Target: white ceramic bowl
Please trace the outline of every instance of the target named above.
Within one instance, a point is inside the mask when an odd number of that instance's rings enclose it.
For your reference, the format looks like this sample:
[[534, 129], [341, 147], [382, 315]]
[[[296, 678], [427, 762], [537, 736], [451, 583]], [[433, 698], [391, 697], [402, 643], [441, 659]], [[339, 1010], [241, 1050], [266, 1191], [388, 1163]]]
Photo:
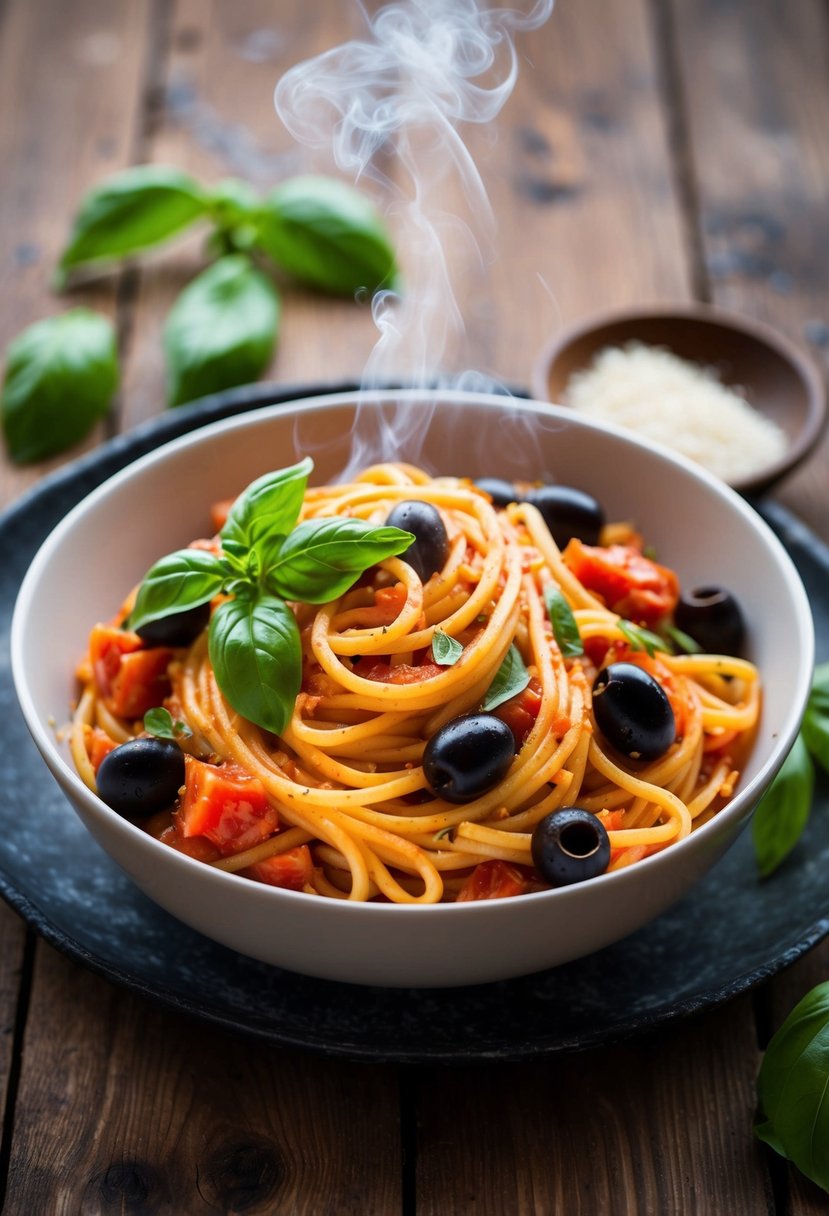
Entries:
[[[395, 393], [396, 406], [379, 394], [343, 394], [259, 410], [198, 430], [137, 461], [92, 493], [53, 532], [36, 556], [21, 588], [12, 626], [13, 672], [23, 712], [44, 759], [92, 835], [152, 899], [186, 923], [242, 953], [299, 972], [340, 981], [393, 986], [450, 986], [497, 980], [541, 970], [594, 951], [641, 927], [685, 893], [731, 844], [793, 743], [807, 697], [813, 662], [813, 627], [808, 603], [794, 565], [767, 526], [737, 495], [697, 467], [630, 436], [547, 405], [472, 394], [442, 393], [436, 407], [428, 395]], [[157, 842], [102, 804], [79, 780], [52, 724], [67, 721], [75, 667], [93, 623], [110, 615], [155, 559], [203, 533], [209, 503], [236, 493], [255, 477], [309, 452], [316, 460], [315, 483], [336, 478], [361, 440], [357, 463], [368, 463], [392, 419], [406, 425], [385, 454], [420, 463], [432, 472], [529, 479], [546, 475], [590, 491], [602, 502], [610, 519], [631, 519], [688, 585], [718, 583], [730, 588], [746, 608], [752, 657], [761, 667], [765, 692], [760, 732], [732, 803], [687, 840], [632, 867], [564, 889], [487, 902], [422, 907], [344, 903], [276, 889], [212, 869]]]

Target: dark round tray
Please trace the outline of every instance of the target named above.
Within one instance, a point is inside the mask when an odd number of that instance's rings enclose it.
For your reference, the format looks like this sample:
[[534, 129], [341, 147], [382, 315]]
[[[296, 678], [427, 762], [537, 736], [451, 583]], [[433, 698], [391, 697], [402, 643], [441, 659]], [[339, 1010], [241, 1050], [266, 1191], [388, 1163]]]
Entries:
[[[111, 474], [159, 444], [213, 420], [245, 410], [354, 386], [322, 385], [289, 388], [259, 385], [217, 396], [173, 412], [111, 442], [39, 484], [0, 518], [2, 544], [0, 704], [5, 731], [5, 785], [16, 794], [0, 802], [0, 891], [8, 903], [49, 942], [95, 972], [178, 1011], [258, 1039], [350, 1058], [397, 1062], [511, 1060], [588, 1048], [669, 1022], [731, 998], [790, 964], [829, 933], [829, 830], [829, 783], [820, 778], [808, 831], [783, 867], [767, 882], [758, 881], [748, 832], [690, 895], [644, 929], [608, 949], [562, 967], [517, 980], [452, 990], [379, 989], [320, 981], [273, 968], [230, 951], [177, 922], [143, 895], [87, 834], [34, 749], [18, 708], [9, 670], [9, 625], [17, 589], [37, 547], [70, 507]], [[820, 658], [829, 658], [829, 552], [802, 524], [777, 506], [762, 509], [798, 565], [813, 607]]]

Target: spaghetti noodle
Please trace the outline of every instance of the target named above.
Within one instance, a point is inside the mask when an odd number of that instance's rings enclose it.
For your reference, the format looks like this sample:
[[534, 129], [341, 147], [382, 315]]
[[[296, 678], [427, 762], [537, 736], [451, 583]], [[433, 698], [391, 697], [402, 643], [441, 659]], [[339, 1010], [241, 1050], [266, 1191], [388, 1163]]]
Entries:
[[[577, 571], [568, 548], [560, 551], [538, 510], [526, 500], [499, 509], [467, 479], [432, 478], [408, 464], [382, 464], [368, 469], [352, 483], [307, 489], [301, 519], [349, 516], [382, 525], [397, 504], [417, 500], [438, 510], [449, 540], [443, 566], [423, 582], [403, 557], [390, 557], [368, 571], [340, 599], [323, 605], [292, 604], [302, 639], [303, 679], [289, 722], [279, 738], [239, 716], [222, 694], [209, 658], [206, 629], [187, 647], [148, 647], [122, 628], [117, 655], [91, 647], [79, 670], [81, 688], [70, 744], [79, 775], [95, 791], [97, 766], [112, 748], [142, 732], [142, 716], [128, 714], [112, 697], [112, 669], [128, 654], [156, 654], [157, 700], [193, 732], [186, 741], [187, 787], [178, 803], [143, 823], [152, 834], [220, 869], [333, 898], [423, 903], [527, 892], [547, 886], [532, 863], [534, 828], [559, 808], [579, 806], [606, 828], [613, 871], [680, 841], [727, 803], [738, 777], [737, 765], [759, 716], [760, 686], [757, 669], [745, 659], [638, 648], [625, 619]], [[513, 730], [515, 750], [503, 779], [460, 806], [429, 787], [423, 761], [427, 744], [446, 724], [479, 711], [510, 653], [517, 653], [528, 680], [522, 690], [491, 710]], [[592, 686], [599, 666], [627, 662], [646, 671], [666, 693], [676, 720], [676, 737], [664, 754], [649, 762], [617, 752], [598, 731], [592, 709]], [[192, 810], [191, 775], [199, 769], [233, 777], [252, 806], [259, 791], [268, 813], [246, 818], [239, 833], [198, 831]], [[545, 603], [551, 588], [563, 594], [579, 632], [582, 654], [564, 657]], [[438, 662], [438, 635], [456, 641], [457, 660]], [[616, 528], [632, 553], [640, 550], [634, 533]], [[122, 624], [131, 606], [128, 602], [115, 624]]]

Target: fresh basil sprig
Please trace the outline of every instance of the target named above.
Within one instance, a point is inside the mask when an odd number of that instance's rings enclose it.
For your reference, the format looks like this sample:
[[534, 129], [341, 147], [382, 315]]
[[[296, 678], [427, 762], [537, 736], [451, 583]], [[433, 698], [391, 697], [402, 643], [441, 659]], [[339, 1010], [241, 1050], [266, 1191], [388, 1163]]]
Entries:
[[811, 690], [800, 732], [790, 753], [771, 785], [755, 809], [752, 821], [752, 833], [757, 863], [762, 877], [767, 877], [774, 872], [797, 843], [808, 821], [812, 802], [815, 778], [814, 760], [829, 773], [829, 662], [815, 668]]
[[180, 720], [174, 720], [169, 711], [164, 707], [156, 707], [147, 711], [143, 720], [145, 731], [157, 738], [173, 741], [192, 736], [192, 731], [188, 724]]
[[564, 658], [573, 658], [584, 654], [584, 648], [575, 617], [566, 598], [558, 588], [549, 583], [544, 592], [544, 598], [555, 639]]
[[667, 641], [651, 631], [626, 619], [620, 619], [617, 623], [618, 628], [625, 638], [633, 651], [645, 651], [652, 658], [657, 650], [665, 651], [670, 649]]
[[513, 642], [509, 648], [486, 694], [481, 707], [485, 711], [491, 711], [521, 692], [527, 687], [530, 677], [519, 651]]
[[432, 640], [432, 654], [435, 663], [441, 666], [453, 666], [463, 654], [463, 646], [457, 639], [453, 638], [440, 629], [435, 629]]
[[220, 553], [188, 548], [164, 557], [151, 568], [140, 585], [128, 624], [133, 631], [156, 620], [204, 604], [220, 594], [228, 596], [212, 612], [208, 635], [208, 653], [219, 686], [230, 705], [245, 718], [278, 735], [288, 723], [301, 682], [302, 660], [299, 628], [287, 601], [321, 603], [338, 598], [365, 570], [387, 558], [405, 552], [414, 538], [411, 533], [392, 527], [379, 527], [358, 519], [318, 519], [296, 524], [313, 461], [308, 459], [255, 480], [235, 503], [220, 534]]
[[829, 982], [823, 982], [811, 990], [795, 1007], [769, 1042], [758, 1076], [757, 1088], [760, 1111], [754, 1134], [779, 1154], [791, 1160], [803, 1174], [829, 1192]]

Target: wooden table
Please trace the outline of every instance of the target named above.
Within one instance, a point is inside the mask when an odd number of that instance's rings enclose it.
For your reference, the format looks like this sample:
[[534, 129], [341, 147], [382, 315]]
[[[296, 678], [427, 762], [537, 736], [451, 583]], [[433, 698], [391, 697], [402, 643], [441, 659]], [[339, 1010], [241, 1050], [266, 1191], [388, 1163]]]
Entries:
[[[776, 980], [722, 1008], [644, 1039], [553, 1062], [409, 1071], [257, 1046], [171, 1014], [96, 977], [35, 939], [13, 913], [0, 910], [0, 1072], [5, 1098], [0, 1168], [8, 1213], [434, 1213], [624, 1213], [797, 1214], [825, 1211], [829, 1200], [752, 1139], [754, 1083], [764, 1041], [795, 1001], [828, 972], [829, 947], [820, 947]], [[583, 0], [561, 4], [547, 26], [520, 41], [521, 76], [496, 130], [470, 133], [498, 221], [496, 259], [469, 289], [468, 363], [527, 384], [535, 355], [555, 327], [607, 306], [646, 301], [706, 299], [773, 323], [824, 361], [829, 342], [829, 78], [826, 71], [829, 10], [816, 0]], [[118, 324], [124, 373], [117, 411], [93, 443], [161, 413], [164, 397], [160, 328], [175, 294], [201, 264], [200, 242], [187, 241], [141, 267], [100, 278], [64, 300], [50, 294], [50, 278], [77, 200], [95, 181], [140, 160], [172, 163], [207, 181], [239, 175], [261, 188], [304, 168], [332, 168], [294, 145], [272, 111], [273, 84], [288, 66], [361, 30], [357, 0], [108, 0], [4, 0], [0, 3], [1, 335], [3, 346], [29, 322], [78, 302], [103, 311]], [[376, 336], [368, 309], [285, 289], [281, 342], [269, 374], [282, 383], [358, 377]], [[780, 492], [779, 498], [829, 541], [829, 449], [825, 446]], [[8, 502], [63, 461], [20, 470], [4, 462], [0, 492]]]

